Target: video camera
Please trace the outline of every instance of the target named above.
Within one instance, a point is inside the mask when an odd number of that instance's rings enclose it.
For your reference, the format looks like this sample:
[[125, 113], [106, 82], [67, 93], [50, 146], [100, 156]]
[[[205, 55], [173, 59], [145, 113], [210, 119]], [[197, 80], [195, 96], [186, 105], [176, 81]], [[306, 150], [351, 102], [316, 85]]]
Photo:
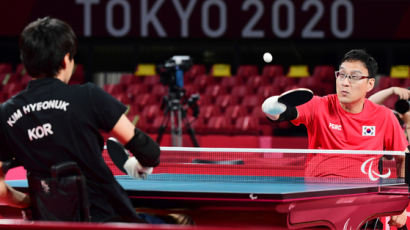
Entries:
[[173, 56], [173, 57], [167, 60], [163, 65], [159, 65], [157, 68], [157, 72], [159, 73], [160, 77], [160, 81], [162, 84], [170, 87], [171, 91], [178, 89], [180, 89], [184, 87], [184, 71], [185, 71], [189, 70], [192, 66], [193, 64], [192, 59], [188, 56]]

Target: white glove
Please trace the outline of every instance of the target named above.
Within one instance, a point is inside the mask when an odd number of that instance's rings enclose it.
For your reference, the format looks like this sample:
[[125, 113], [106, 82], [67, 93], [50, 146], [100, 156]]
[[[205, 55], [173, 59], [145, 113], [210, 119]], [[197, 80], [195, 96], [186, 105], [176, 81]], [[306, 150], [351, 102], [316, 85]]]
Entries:
[[286, 105], [282, 103], [278, 102], [278, 100], [279, 96], [273, 96], [268, 98], [263, 102], [262, 106], [262, 110], [269, 118], [273, 120], [277, 120], [278, 119], [280, 114], [284, 112], [286, 109]]
[[153, 167], [145, 167], [140, 164], [138, 160], [134, 157], [130, 157], [125, 163], [124, 166], [123, 166], [128, 175], [136, 179], [141, 179], [141, 178], [145, 179], [145, 177], [153, 172]]

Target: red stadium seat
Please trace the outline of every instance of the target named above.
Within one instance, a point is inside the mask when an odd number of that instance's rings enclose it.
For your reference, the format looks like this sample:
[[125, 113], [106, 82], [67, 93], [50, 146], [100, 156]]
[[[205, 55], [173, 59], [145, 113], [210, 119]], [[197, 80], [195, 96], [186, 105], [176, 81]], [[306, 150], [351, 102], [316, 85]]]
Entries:
[[19, 63], [16, 68], [16, 69], [15, 73], [18, 74], [23, 75], [27, 74], [24, 66], [22, 63]]
[[244, 77], [246, 78], [250, 76], [257, 75], [259, 74], [259, 71], [257, 66], [255, 65], [240, 65], [237, 70], [237, 71], [236, 75], [240, 77]]
[[221, 95], [217, 97], [215, 101], [215, 105], [219, 106], [219, 107], [223, 113], [224, 112], [228, 106], [233, 105], [237, 105], [238, 103], [238, 99], [237, 97], [230, 94], [224, 94], [226, 95]]
[[118, 83], [125, 85], [137, 84], [142, 83], [142, 82], [144, 78], [142, 77], [138, 77], [133, 74], [123, 74], [120, 79], [120, 82]]
[[225, 88], [227, 92], [231, 92], [232, 88], [234, 88], [236, 86], [241, 84], [237, 79], [237, 78], [233, 76], [231, 77], [226, 77], [221, 80], [220, 84]]
[[9, 73], [11, 74], [5, 74], [8, 75], [8, 79], [7, 82], [4, 83], [6, 83], [17, 82], [15, 83], [20, 84], [21, 78], [22, 80], [22, 75], [14, 73]]
[[221, 112], [219, 107], [214, 105], [207, 105], [200, 107], [200, 111], [199, 116], [205, 123], [212, 117], [221, 115]]
[[285, 92], [287, 88], [288, 89], [292, 87], [297, 87], [298, 83], [298, 82], [300, 78], [295, 78], [283, 76], [279, 76], [274, 79], [273, 84], [281, 90], [281, 92]]
[[404, 87], [406, 86], [404, 84], [406, 79], [402, 78], [390, 78], [390, 82], [391, 86]]
[[139, 94], [133, 98], [132, 105], [138, 106], [141, 110], [145, 107], [152, 104], [156, 104], [160, 105], [160, 101], [157, 101], [151, 94], [147, 93], [143, 94]]
[[[7, 98], [5, 98], [5, 97], [1, 91], [0, 90], [0, 103], [1, 103], [5, 102]], [[1, 86], [0, 89], [1, 90]]]
[[161, 100], [162, 98], [168, 94], [168, 88], [165, 86], [161, 84], [157, 84], [159, 85], [155, 85], [152, 89], [151, 92], [154, 97], [155, 97], [157, 101]]
[[[159, 129], [163, 123], [164, 121], [164, 115], [162, 114], [157, 116], [156, 116], [152, 122], [148, 127], [148, 129], [147, 129], [149, 133], [158, 133]], [[167, 126], [165, 128], [165, 133], [169, 133], [170, 131], [170, 124], [168, 121], [168, 124], [163, 124]]]
[[242, 101], [242, 106], [246, 109], [248, 114], [250, 114], [255, 107], [260, 107], [262, 103], [262, 99], [256, 95], [247, 95], [249, 96], [245, 96]]
[[70, 84], [79, 84], [84, 83], [84, 70], [83, 65], [79, 64], [76, 64], [75, 69], [72, 75], [70, 80]]
[[259, 71], [257, 66], [255, 65], [241, 65], [243, 66], [239, 66], [236, 75], [238, 81], [244, 84], [247, 82], [248, 78], [257, 75], [259, 75]]
[[230, 134], [232, 130], [232, 127], [231, 122], [228, 117], [226, 117], [222, 115], [218, 116], [211, 117], [207, 124], [205, 128], [205, 132], [209, 134]]
[[224, 88], [219, 84], [215, 84], [217, 85], [208, 85], [205, 90], [204, 95], [211, 98], [212, 101], [214, 101], [218, 96], [226, 93], [225, 88]]
[[156, 116], [163, 114], [163, 111], [160, 110], [160, 106], [155, 104], [151, 104], [153, 105], [149, 105], [143, 108], [141, 115], [141, 117], [144, 117], [150, 124], [154, 120]]
[[189, 84], [185, 84], [184, 87], [185, 91], [185, 95], [189, 95], [187, 96], [197, 93], [199, 93], [198, 87], [193, 83], [187, 83]]
[[200, 98], [197, 103], [200, 107], [208, 105], [214, 105], [215, 103], [211, 97], [205, 94], [201, 94], [203, 95], [200, 95]]
[[126, 114], [126, 115], [133, 118], [136, 115], [141, 113], [140, 108], [134, 105], [129, 105], [128, 104], [129, 108]]
[[317, 79], [318, 79], [322, 82], [327, 82], [329, 83], [334, 82], [335, 69], [333, 66], [327, 65], [319, 65], [314, 67], [313, 74], [312, 76]]
[[198, 64], [194, 64], [189, 70], [184, 73], [184, 81], [185, 83], [189, 83], [193, 82], [198, 75], [206, 74], [206, 69], [205, 65]]
[[195, 77], [193, 84], [199, 89], [200, 93], [204, 93], [207, 86], [212, 84], [213, 82], [213, 78], [210, 76], [206, 74], [202, 74]]
[[192, 128], [194, 129], [195, 133], [200, 134], [207, 134], [205, 128], [206, 128], [206, 124], [203, 118], [201, 117], [196, 118], [198, 119], [192, 120], [191, 125]]
[[270, 85], [265, 85], [260, 87], [257, 92], [258, 97], [264, 100], [265, 99], [271, 96], [278, 95], [280, 95], [282, 92], [280, 88], [272, 84]]
[[151, 76], [146, 76], [142, 78], [144, 78], [143, 81], [144, 84], [151, 89], [153, 85], [162, 84], [160, 83], [160, 79], [159, 75], [155, 75]]
[[234, 123], [235, 123], [238, 118], [244, 116], [248, 115], [246, 108], [240, 105], [232, 105], [227, 107], [224, 113], [227, 118], [228, 116], [230, 120]]
[[319, 86], [320, 88], [320, 82], [319, 82], [313, 77], [305, 77], [300, 79], [298, 84], [300, 88], [307, 88], [313, 90]]
[[125, 92], [125, 89], [123, 85], [117, 84], [105, 84], [103, 87], [106, 92], [112, 95], [115, 94], [117, 94]]
[[236, 121], [233, 129], [233, 133], [237, 134], [241, 134], [258, 135], [259, 133], [259, 126], [257, 118], [256, 118], [252, 116], [241, 116], [243, 117], [239, 117]]
[[280, 65], [267, 65], [263, 67], [262, 74], [263, 77], [273, 78], [277, 76], [281, 76], [284, 75], [283, 67]]
[[322, 94], [321, 94], [322, 96], [330, 94], [332, 94], [336, 93], [336, 88], [334, 87], [336, 87], [334, 82], [330, 83], [322, 83], [321, 90], [322, 88]]
[[137, 114], [131, 119], [130, 119], [135, 125], [138, 128], [145, 132], [149, 132], [149, 130], [151, 126], [151, 124], [149, 124], [146, 118], [139, 114]]
[[391, 78], [387, 76], [383, 76], [379, 78], [378, 79], [377, 86], [381, 89], [385, 89], [390, 87], [391, 85], [390, 80]]
[[30, 82], [32, 79], [32, 77], [27, 74], [26, 74], [24, 75], [23, 75], [20, 81], [20, 82], [24, 87], [27, 86], [28, 82]]
[[12, 73], [13, 71], [12, 64], [8, 63], [0, 63], [0, 73]]
[[12, 82], [3, 86], [2, 90], [3, 94], [7, 100], [19, 92], [24, 89], [22, 84], [21, 84], [17, 82]]
[[8, 83], [9, 77], [10, 79], [11, 74], [7, 73], [0, 73], [0, 85], [4, 85]]
[[239, 85], [235, 87], [231, 90], [231, 94], [236, 97], [241, 99], [246, 96], [251, 95], [252, 95], [252, 90], [250, 90], [246, 84], [242, 85]]
[[258, 119], [258, 123], [261, 124], [272, 124], [272, 122], [268, 119], [267, 118], [265, 114], [262, 110], [260, 106], [258, 107], [254, 107], [252, 110], [251, 115], [256, 118]]
[[146, 86], [142, 84], [132, 84], [128, 85], [123, 85], [126, 86], [126, 94], [130, 100], [134, 100], [134, 99], [137, 95], [142, 94], [148, 93], [148, 90]]
[[131, 104], [131, 100], [128, 97], [126, 93], [118, 93], [116, 94], [112, 94], [113, 98], [114, 97], [121, 102], [126, 105], [127, 105]]
[[410, 88], [410, 78], [407, 78], [404, 83], [404, 87], [408, 88], [409, 86]]
[[264, 85], [270, 85], [270, 81], [269, 83], [266, 78], [262, 78], [264, 77], [258, 75], [254, 75], [254, 76], [249, 77], [246, 83], [246, 84], [250, 90], [251, 88], [252, 93], [257, 93], [260, 87]]

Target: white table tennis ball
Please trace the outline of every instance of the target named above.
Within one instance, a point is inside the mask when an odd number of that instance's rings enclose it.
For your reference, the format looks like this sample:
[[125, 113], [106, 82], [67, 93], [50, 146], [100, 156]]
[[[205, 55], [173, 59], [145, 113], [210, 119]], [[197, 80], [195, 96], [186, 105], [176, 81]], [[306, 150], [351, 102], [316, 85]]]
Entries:
[[263, 59], [266, 63], [270, 63], [272, 60], [273, 58], [271, 54], [272, 53], [266, 52], [263, 54]]

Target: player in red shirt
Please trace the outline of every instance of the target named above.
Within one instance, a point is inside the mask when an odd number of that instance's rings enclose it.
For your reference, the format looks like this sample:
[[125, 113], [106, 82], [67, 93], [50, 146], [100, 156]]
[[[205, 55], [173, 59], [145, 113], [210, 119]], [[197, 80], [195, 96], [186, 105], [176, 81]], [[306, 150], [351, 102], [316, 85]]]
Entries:
[[[363, 50], [350, 50], [342, 59], [339, 70], [335, 72], [336, 80], [336, 94], [322, 97], [315, 97], [305, 104], [295, 107], [285, 105], [286, 109], [283, 113], [280, 108], [284, 105], [271, 97], [264, 101], [262, 108], [268, 118], [274, 121], [290, 121], [296, 125], [304, 124], [307, 128], [309, 144], [310, 149], [376, 150], [407, 151], [407, 141], [397, 120], [391, 110], [367, 100], [365, 95], [374, 87], [377, 70], [377, 61]], [[309, 157], [306, 169], [306, 177], [364, 177], [361, 168], [362, 164], [368, 160], [377, 162], [377, 157], [370, 160], [372, 156], [366, 155], [356, 155], [349, 157], [339, 157], [333, 154], [317, 154]], [[406, 211], [400, 215], [393, 217], [390, 225], [399, 227], [404, 225], [406, 220]], [[404, 178], [404, 158], [396, 158], [399, 176]], [[377, 164], [373, 163], [373, 171], [377, 171]]]

